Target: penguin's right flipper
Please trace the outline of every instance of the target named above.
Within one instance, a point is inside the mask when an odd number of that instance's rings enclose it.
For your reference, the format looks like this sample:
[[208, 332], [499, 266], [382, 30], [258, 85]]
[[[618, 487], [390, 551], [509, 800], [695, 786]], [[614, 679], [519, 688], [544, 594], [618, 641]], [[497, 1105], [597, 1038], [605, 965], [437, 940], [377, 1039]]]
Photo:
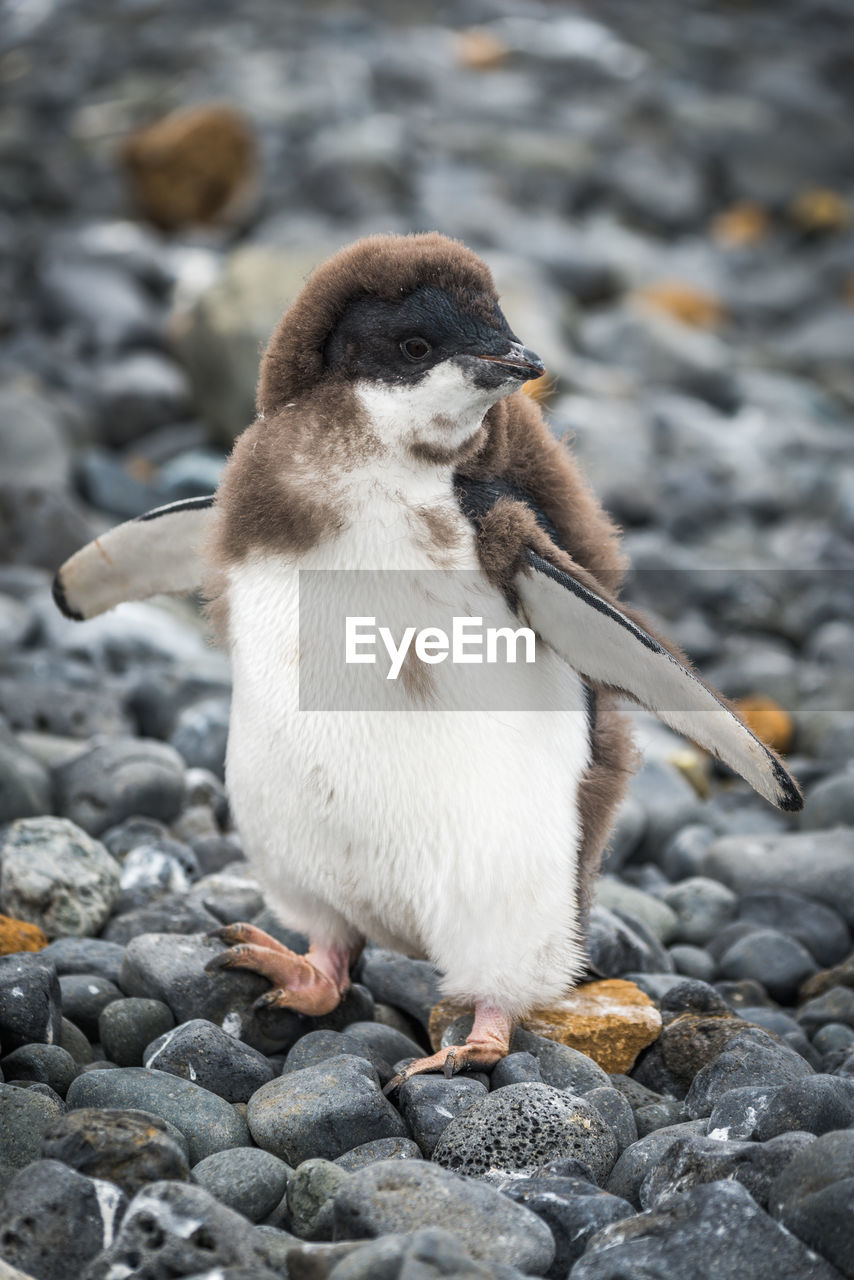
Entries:
[[513, 584], [525, 617], [541, 638], [587, 680], [626, 695], [656, 715], [663, 722], [716, 756], [742, 776], [758, 793], [783, 810], [796, 811], [804, 805], [799, 788], [775, 754], [762, 743], [714, 690], [621, 604], [610, 599], [580, 566], [561, 568], [529, 547]]
[[145, 599], [156, 594], [185, 594], [199, 590], [202, 583], [203, 565], [199, 549], [207, 534], [213, 518], [213, 495], [178, 501], [155, 509], [114, 528], [85, 546], [64, 563], [53, 580], [53, 597], [58, 607], [67, 617], [80, 621], [94, 617], [122, 602]]

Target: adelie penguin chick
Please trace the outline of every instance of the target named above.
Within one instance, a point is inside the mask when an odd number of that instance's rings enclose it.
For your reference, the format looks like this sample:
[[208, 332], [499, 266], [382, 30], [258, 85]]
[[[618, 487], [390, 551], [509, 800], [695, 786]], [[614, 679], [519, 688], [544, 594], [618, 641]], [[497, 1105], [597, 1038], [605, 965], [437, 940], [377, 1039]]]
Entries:
[[[120, 527], [74, 556], [56, 576], [56, 602], [70, 617], [89, 617], [125, 599], [206, 588], [215, 625], [231, 650], [234, 686], [226, 776], [230, 800], [246, 851], [276, 915], [311, 939], [307, 956], [297, 955], [251, 925], [231, 925], [221, 935], [233, 945], [216, 962], [256, 970], [273, 982], [265, 1003], [321, 1016], [339, 1003], [365, 938], [436, 963], [447, 995], [475, 1005], [474, 1025], [467, 1041], [412, 1064], [405, 1072], [490, 1066], [507, 1053], [514, 1020], [564, 994], [585, 970], [584, 932], [591, 882], [630, 770], [631, 744], [614, 696], [626, 695], [729, 764], [768, 800], [784, 809], [801, 808], [800, 792], [781, 764], [672, 648], [615, 598], [622, 566], [617, 534], [520, 385], [544, 369], [507, 326], [486, 264], [457, 242], [431, 235], [370, 238], [342, 251], [316, 271], [273, 335], [261, 369], [257, 420], [238, 440], [216, 496], [172, 504]], [[452, 613], [481, 615], [486, 626], [532, 626], [541, 641], [534, 666], [505, 668], [532, 709], [456, 711], [459, 687], [447, 665], [389, 686], [390, 713], [299, 710], [299, 570], [437, 570], [469, 570], [446, 577]], [[401, 606], [423, 611], [423, 598], [407, 601], [403, 574]]]

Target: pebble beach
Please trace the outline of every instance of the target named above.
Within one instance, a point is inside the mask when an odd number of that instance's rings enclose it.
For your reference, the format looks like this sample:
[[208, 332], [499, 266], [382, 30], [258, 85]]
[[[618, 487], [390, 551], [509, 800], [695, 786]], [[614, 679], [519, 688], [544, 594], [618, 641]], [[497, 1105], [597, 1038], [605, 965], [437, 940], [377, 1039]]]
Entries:
[[[611, 0], [571, 5], [505, 0], [300, 5], [293, 0], [17, 0], [0, 19], [0, 1244], [0, 1280], [522, 1280], [854, 1280], [854, 15], [847, 0], [723, 3]], [[247, 970], [208, 969], [222, 925], [250, 920], [300, 952], [308, 942], [277, 923], [245, 859], [223, 784], [231, 676], [196, 600], [157, 598], [78, 624], [60, 615], [50, 593], [55, 569], [89, 539], [162, 503], [214, 492], [235, 436], [251, 421], [260, 349], [312, 267], [360, 235], [436, 229], [465, 241], [491, 264], [510, 325], [546, 362], [547, 380], [530, 388], [622, 531], [631, 566], [625, 590], [783, 757], [806, 794], [803, 812], [785, 815], [647, 714], [632, 711], [639, 762], [603, 863], [587, 943], [596, 981], [558, 1010], [538, 1011], [515, 1031], [510, 1055], [489, 1072], [419, 1076], [386, 1091], [401, 1066], [467, 1034], [466, 1011], [445, 1002], [434, 966], [367, 943], [342, 1006], [321, 1019], [255, 1006], [270, 984]]]

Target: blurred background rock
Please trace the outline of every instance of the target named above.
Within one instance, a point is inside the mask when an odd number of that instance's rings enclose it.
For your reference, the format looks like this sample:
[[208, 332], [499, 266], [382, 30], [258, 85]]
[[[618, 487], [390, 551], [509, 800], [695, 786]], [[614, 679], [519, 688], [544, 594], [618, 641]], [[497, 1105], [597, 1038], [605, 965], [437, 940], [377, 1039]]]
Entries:
[[[854, 366], [854, 21], [849, 0], [602, 1], [570, 5], [504, 0], [301, 4], [291, 0], [13, 0], [0, 23], [0, 556], [0, 712], [16, 732], [78, 738], [123, 727], [168, 738], [197, 706], [209, 709], [219, 768], [227, 674], [217, 658], [165, 617], [155, 642], [148, 613], [122, 612], [84, 635], [53, 616], [46, 591], [51, 571], [95, 531], [163, 502], [214, 490], [230, 443], [251, 419], [259, 350], [314, 263], [362, 233], [437, 229], [465, 240], [492, 264], [513, 326], [546, 360], [550, 377], [546, 407], [555, 433], [569, 437], [593, 485], [624, 528], [634, 567], [630, 588], [728, 694], [748, 699], [758, 730], [794, 754], [807, 786], [831, 777], [835, 820], [854, 822], [854, 786], [844, 768], [854, 749]], [[656, 728], [646, 730], [648, 751], [674, 759], [697, 790], [708, 793], [708, 767]], [[171, 695], [146, 673], [169, 660]], [[757, 807], [757, 830], [783, 821]], [[69, 689], [75, 689], [78, 722], [68, 724]]]

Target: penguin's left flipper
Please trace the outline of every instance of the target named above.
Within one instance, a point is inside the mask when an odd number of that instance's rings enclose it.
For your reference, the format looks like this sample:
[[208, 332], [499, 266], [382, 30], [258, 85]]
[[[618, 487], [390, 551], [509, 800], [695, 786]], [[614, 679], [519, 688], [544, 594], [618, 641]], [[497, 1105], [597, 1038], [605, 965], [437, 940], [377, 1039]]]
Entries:
[[54, 578], [53, 597], [58, 607], [67, 617], [80, 621], [94, 617], [122, 602], [145, 599], [156, 594], [183, 594], [197, 591], [202, 585], [203, 567], [199, 549], [206, 536], [213, 517], [213, 495], [174, 502], [158, 508], [114, 528], [85, 546], [64, 563]]
[[663, 722], [723, 761], [769, 801], [783, 810], [796, 811], [803, 807], [801, 791], [778, 759], [723, 702], [723, 701], [622, 606], [608, 599], [585, 571], [571, 572], [554, 564], [528, 546], [512, 585], [524, 615], [537, 634], [585, 679], [624, 694], [658, 716]]

